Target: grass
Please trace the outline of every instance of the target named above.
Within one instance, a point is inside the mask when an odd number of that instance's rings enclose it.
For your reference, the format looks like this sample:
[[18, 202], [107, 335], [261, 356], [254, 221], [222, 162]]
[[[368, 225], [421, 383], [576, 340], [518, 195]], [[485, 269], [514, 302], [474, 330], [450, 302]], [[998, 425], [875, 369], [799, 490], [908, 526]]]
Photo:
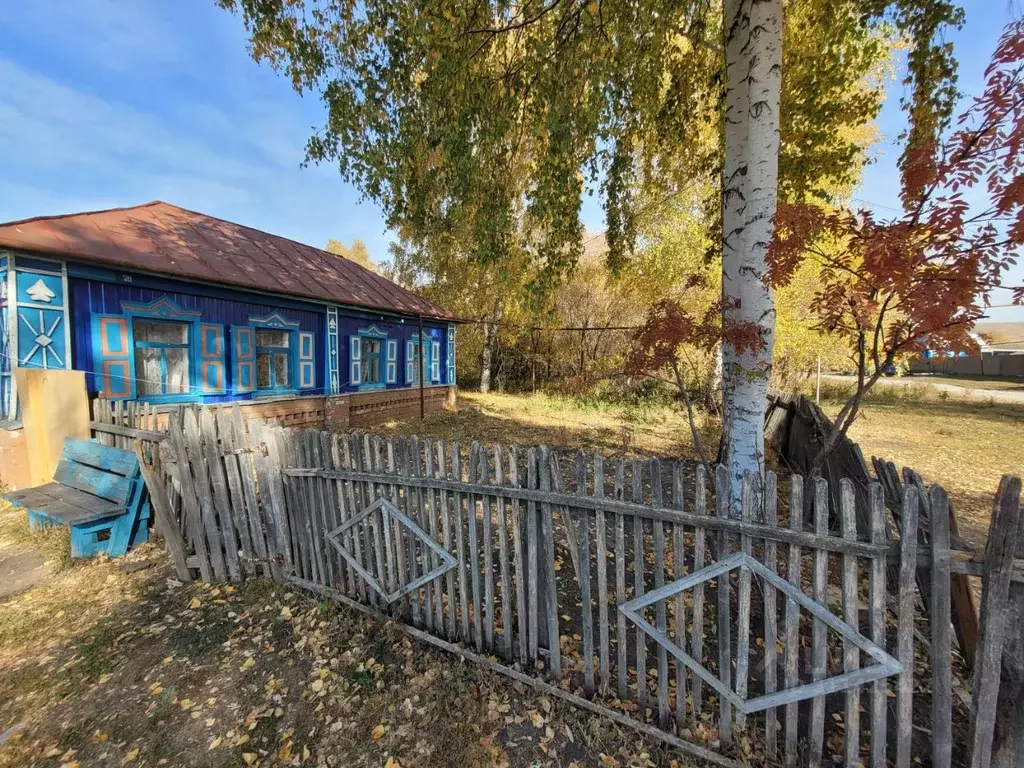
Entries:
[[[423, 437], [457, 440], [465, 444], [474, 441], [526, 446], [542, 444], [601, 451], [614, 455], [641, 454], [696, 459], [684, 411], [671, 405], [616, 404], [566, 396], [539, 394], [530, 396], [497, 394], [459, 393], [456, 411], [430, 414], [424, 422], [390, 422], [372, 431], [387, 435], [401, 435], [414, 431]], [[699, 427], [707, 440], [717, 441], [718, 424], [714, 419], [701, 415]]]
[[0, 540], [9, 545], [22, 549], [33, 549], [41, 552], [52, 572], [60, 572], [71, 564], [69, 530], [66, 526], [52, 526], [30, 530], [28, 525], [25, 511], [0, 500]]
[[1017, 379], [975, 376], [950, 376], [920, 374], [911, 376], [911, 380], [921, 380], [931, 384], [940, 384], [961, 387], [966, 389], [982, 391], [988, 390], [997, 391], [1017, 391], [1024, 392], [1024, 381]]
[[[863, 414], [851, 429], [850, 436], [859, 443], [867, 459], [874, 455], [917, 470], [928, 482], [938, 482], [950, 493], [960, 521], [961, 535], [977, 547], [983, 546], [987, 532], [993, 496], [1002, 475], [1024, 473], [1024, 405], [961, 398], [921, 382], [899, 387], [878, 387], [868, 395]], [[390, 436], [414, 431], [424, 437], [520, 445], [544, 444], [601, 451], [613, 455], [643, 454], [692, 459], [697, 458], [683, 410], [665, 404], [643, 408], [595, 402], [563, 396], [459, 393], [457, 411], [429, 415], [424, 422], [390, 423], [374, 430]], [[822, 381], [822, 406], [830, 415], [837, 413], [849, 391], [849, 383]], [[718, 438], [718, 422], [702, 415], [699, 422], [703, 441], [713, 454]]]

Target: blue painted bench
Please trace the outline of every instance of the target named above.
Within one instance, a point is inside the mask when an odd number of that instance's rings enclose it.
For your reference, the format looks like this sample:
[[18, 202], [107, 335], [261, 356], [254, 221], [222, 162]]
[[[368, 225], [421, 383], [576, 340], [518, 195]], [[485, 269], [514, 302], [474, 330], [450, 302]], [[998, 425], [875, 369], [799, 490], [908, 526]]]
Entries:
[[51, 525], [65, 525], [70, 527], [71, 557], [83, 558], [105, 553], [112, 557], [123, 556], [128, 549], [147, 541], [150, 505], [135, 453], [88, 440], [67, 439], [52, 482], [46, 485], [8, 493], [2, 496], [15, 506], [27, 509], [30, 529]]

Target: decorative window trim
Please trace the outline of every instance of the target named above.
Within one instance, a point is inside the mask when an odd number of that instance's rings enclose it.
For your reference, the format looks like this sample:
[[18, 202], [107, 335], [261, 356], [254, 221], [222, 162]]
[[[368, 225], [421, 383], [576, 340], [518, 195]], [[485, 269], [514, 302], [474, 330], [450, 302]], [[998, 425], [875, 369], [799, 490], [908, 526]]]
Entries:
[[[376, 390], [385, 389], [389, 383], [388, 372], [388, 353], [389, 347], [388, 334], [379, 328], [374, 323], [369, 326], [358, 328], [356, 334], [360, 340], [359, 345], [359, 368], [360, 380], [352, 383], [359, 391]], [[365, 338], [381, 342], [378, 364], [379, 382], [375, 383], [363, 383], [361, 377], [366, 365], [365, 346], [361, 340]]]
[[293, 321], [289, 320], [276, 311], [263, 316], [250, 316], [249, 321], [251, 325], [269, 328], [294, 330], [299, 328], [301, 324], [299, 321]]
[[193, 321], [201, 318], [202, 314], [201, 310], [188, 310], [183, 308], [166, 296], [162, 296], [149, 303], [140, 303], [125, 301], [120, 302], [124, 315], [132, 316], [149, 317], [157, 319], [188, 321]]

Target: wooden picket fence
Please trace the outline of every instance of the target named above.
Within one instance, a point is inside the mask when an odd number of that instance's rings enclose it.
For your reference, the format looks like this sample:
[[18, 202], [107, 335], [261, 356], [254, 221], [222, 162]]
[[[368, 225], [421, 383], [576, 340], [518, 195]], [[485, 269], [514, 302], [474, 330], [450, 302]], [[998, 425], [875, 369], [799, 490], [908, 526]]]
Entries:
[[[986, 560], [950, 549], [948, 501], [942, 487], [904, 489], [899, 511], [900, 529], [889, 524], [881, 485], [869, 486], [870, 530], [858, 532], [853, 485], [842, 481], [838, 516], [830, 520], [826, 481], [805, 484], [800, 477], [744, 481], [738, 513], [730, 509], [726, 474], [721, 469], [710, 479], [700, 465], [651, 459], [609, 460], [599, 454], [564, 455], [543, 446], [529, 449], [281, 428], [254, 421], [244, 424], [237, 408], [187, 408], [172, 414], [160, 451], [174, 503], [163, 508], [185, 534], [185, 567], [214, 583], [263, 576], [302, 587], [382, 618], [388, 616], [419, 638], [664, 741], [713, 764], [872, 765], [986, 766], [1002, 735], [995, 728], [1004, 627], [999, 621], [1024, 575], [1014, 562], [1021, 482], [1007, 478], [999, 490], [991, 547]], [[981, 631], [973, 677], [954, 648], [950, 611], [951, 574], [983, 576]], [[917, 597], [922, 573], [931, 587], [927, 615]], [[929, 520], [928, 544], [918, 543], [918, 514]]]

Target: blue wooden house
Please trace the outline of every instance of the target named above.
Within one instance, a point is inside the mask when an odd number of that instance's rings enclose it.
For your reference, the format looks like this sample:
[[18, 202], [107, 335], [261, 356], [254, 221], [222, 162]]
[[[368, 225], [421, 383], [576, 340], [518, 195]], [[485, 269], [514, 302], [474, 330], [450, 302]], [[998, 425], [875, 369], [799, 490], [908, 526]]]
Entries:
[[189, 402], [280, 401], [290, 398], [358, 396], [400, 390], [422, 393], [424, 389], [451, 388], [455, 383], [455, 319], [449, 312], [385, 278], [346, 259], [313, 247], [159, 201], [135, 207], [31, 219], [0, 225], [0, 419], [17, 420], [17, 395], [12, 368], [72, 368], [86, 371], [89, 391], [113, 401], [141, 400], [157, 404]]

